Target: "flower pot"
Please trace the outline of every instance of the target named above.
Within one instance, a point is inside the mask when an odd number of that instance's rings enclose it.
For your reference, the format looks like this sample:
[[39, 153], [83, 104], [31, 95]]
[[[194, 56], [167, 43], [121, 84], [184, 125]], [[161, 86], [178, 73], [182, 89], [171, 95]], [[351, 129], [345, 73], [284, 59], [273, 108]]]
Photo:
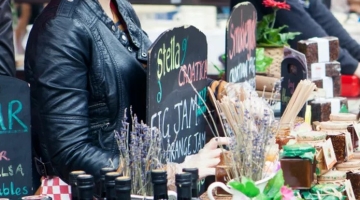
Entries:
[[283, 60], [284, 56], [284, 48], [282, 47], [264, 47], [264, 52], [265, 56], [271, 57], [273, 60], [272, 64], [268, 67], [267, 72], [267, 76], [272, 76], [278, 78], [282, 77], [281, 76], [281, 64]]
[[[151, 196], [147, 196], [135, 195], [131, 195], [131, 199], [134, 200], [153, 200], [153, 197]], [[168, 191], [168, 200], [177, 200], [177, 193], [173, 191]]]
[[[218, 182], [214, 182], [208, 187], [207, 194], [209, 199], [211, 200], [215, 200], [213, 193], [213, 190], [218, 187], [222, 188], [224, 190], [230, 194], [232, 195], [232, 200], [250, 200], [250, 198], [249, 198], [239, 191], [238, 191], [234, 189], [230, 186], [227, 184], [226, 186], [224, 183]], [[277, 173], [274, 173], [269, 176], [263, 179], [256, 182], [255, 181], [255, 185], [259, 188], [260, 192], [263, 192], [269, 180], [273, 178], [276, 174]], [[230, 180], [229, 182], [233, 181], [234, 180]]]

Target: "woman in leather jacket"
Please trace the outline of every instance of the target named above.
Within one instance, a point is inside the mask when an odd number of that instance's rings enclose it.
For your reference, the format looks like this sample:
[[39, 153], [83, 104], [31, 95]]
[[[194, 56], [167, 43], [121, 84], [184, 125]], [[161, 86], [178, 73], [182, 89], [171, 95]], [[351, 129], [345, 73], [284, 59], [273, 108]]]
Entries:
[[[146, 73], [147, 52], [151, 44], [145, 32], [141, 29], [139, 20], [129, 2], [125, 0], [52, 0], [37, 19], [30, 34], [25, 55], [25, 68], [26, 78], [31, 87], [32, 121], [33, 144], [37, 157], [41, 157], [42, 163], [45, 168], [40, 170], [43, 176], [58, 176], [65, 181], [72, 170], [83, 170], [99, 179], [101, 168], [112, 165], [119, 167], [119, 154], [114, 136], [114, 130], [120, 130], [122, 116], [124, 109], [133, 106], [133, 112], [137, 114], [139, 119], [145, 119], [146, 79]], [[228, 144], [225, 137], [218, 140], [212, 140], [201, 153], [197, 154], [194, 162], [187, 162], [186, 167], [190, 167], [202, 160], [205, 164], [199, 173], [202, 177], [216, 173], [214, 167], [218, 164], [220, 152], [217, 148], [218, 144]], [[178, 172], [183, 165], [174, 165], [171, 169]]]
[[10, 0], [3, 0], [1, 1], [0, 2], [0, 75], [15, 76], [15, 65], [14, 50], [13, 39], [12, 18], [12, 14], [10, 4]]

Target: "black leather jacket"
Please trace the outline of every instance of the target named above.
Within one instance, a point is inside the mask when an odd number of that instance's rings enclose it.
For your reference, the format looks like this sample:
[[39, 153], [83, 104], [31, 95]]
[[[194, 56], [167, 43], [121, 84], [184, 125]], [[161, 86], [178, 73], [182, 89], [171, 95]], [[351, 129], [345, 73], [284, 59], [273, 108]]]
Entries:
[[150, 45], [148, 37], [142, 30], [138, 19], [130, 3], [125, 0], [117, 0], [118, 8], [128, 28], [130, 36], [129, 40], [124, 33], [116, 27], [113, 22], [103, 11], [99, 3], [95, 0], [52, 0], [37, 19], [30, 34], [25, 56], [25, 67], [26, 79], [31, 85], [32, 121], [32, 131], [34, 135], [34, 146], [38, 155], [46, 162], [51, 162], [51, 169], [47, 169], [49, 175], [57, 175], [65, 181], [72, 170], [84, 170], [99, 179], [99, 172], [102, 167], [111, 166], [118, 167], [119, 161], [118, 148], [114, 138], [114, 130], [119, 130], [124, 109], [130, 107], [130, 101], [134, 111], [140, 118], [145, 119], [146, 76], [145, 69], [142, 64], [147, 62], [147, 51]]
[[0, 75], [16, 76], [15, 75], [15, 67], [14, 50], [13, 39], [12, 18], [12, 14], [10, 4], [10, 0], [1, 0], [0, 3]]

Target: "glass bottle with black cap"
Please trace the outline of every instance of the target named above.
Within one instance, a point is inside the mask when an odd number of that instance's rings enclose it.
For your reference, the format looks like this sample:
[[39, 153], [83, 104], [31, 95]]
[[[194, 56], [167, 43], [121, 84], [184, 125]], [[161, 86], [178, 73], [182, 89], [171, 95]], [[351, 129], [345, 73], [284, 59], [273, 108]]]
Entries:
[[79, 200], [78, 194], [77, 183], [77, 177], [82, 174], [86, 174], [84, 173], [86, 172], [79, 170], [75, 171], [72, 171], [69, 176], [69, 184], [71, 188], [71, 194], [72, 200]]
[[177, 189], [177, 200], [191, 200], [192, 198], [192, 177], [191, 173], [185, 172], [174, 175], [176, 176], [175, 177], [175, 182]]
[[131, 178], [127, 176], [120, 176], [122, 177], [117, 177], [115, 180], [115, 188], [116, 200], [131, 200]]
[[192, 178], [191, 176], [192, 184], [192, 200], [199, 200], [198, 182], [199, 177], [198, 172], [198, 168], [185, 168], [184, 167], [183, 172], [187, 172], [191, 174]]
[[167, 172], [163, 170], [152, 170], [151, 174], [151, 178], [153, 186], [153, 196], [154, 200], [168, 200], [169, 198], [168, 199], [167, 181]]
[[116, 178], [121, 176], [121, 174], [117, 172], [109, 172], [105, 175], [106, 193], [106, 200], [116, 200], [115, 187], [115, 180]]
[[77, 176], [77, 180], [78, 198], [80, 200], [93, 200], [94, 196], [94, 179], [92, 175], [88, 174], [82, 174]]
[[100, 172], [101, 177], [100, 178], [100, 183], [98, 189], [97, 196], [98, 194], [98, 199], [101, 200], [106, 200], [106, 188], [105, 179], [105, 175], [110, 172], [114, 172], [117, 170], [114, 168], [109, 167], [105, 167], [101, 169]]

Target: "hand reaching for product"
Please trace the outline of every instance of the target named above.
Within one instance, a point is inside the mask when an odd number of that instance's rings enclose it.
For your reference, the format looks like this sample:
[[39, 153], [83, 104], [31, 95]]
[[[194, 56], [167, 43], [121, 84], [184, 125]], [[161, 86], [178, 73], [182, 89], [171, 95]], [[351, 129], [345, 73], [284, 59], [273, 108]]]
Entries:
[[220, 154], [225, 150], [219, 147], [219, 146], [224, 145], [229, 145], [230, 140], [226, 137], [216, 137], [218, 138], [213, 138], [196, 154], [189, 156], [186, 157], [184, 161], [181, 165], [181, 168], [198, 168], [199, 172], [199, 178], [202, 179], [206, 177], [211, 175], [215, 175], [215, 167], [219, 164], [220, 160]]

